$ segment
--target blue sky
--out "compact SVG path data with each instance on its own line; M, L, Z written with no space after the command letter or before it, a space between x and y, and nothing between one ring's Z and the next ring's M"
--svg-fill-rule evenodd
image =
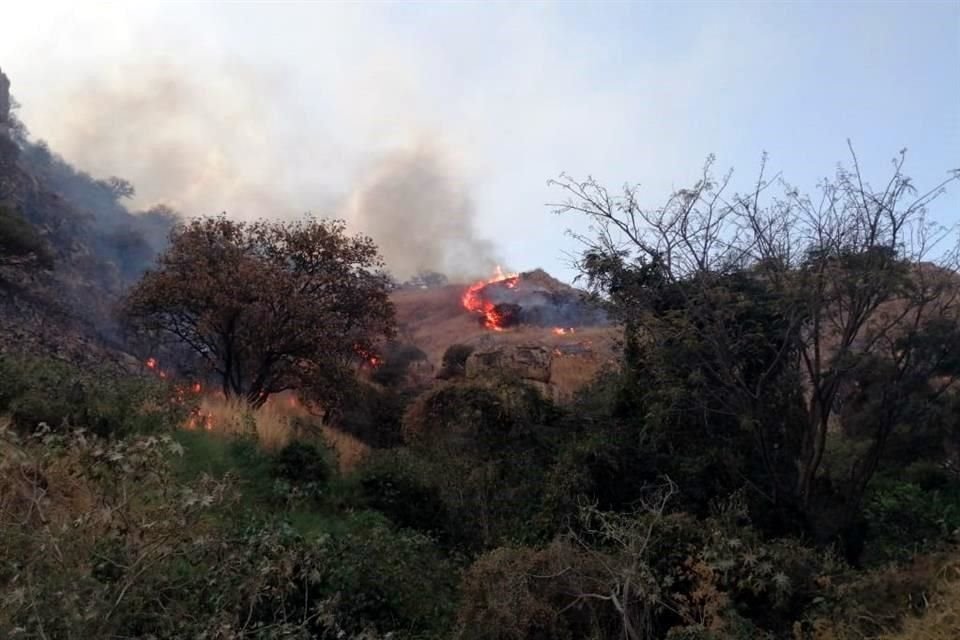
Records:
M907 171L922 188L960 166L960 2L704 3L307 3L27 4L8 7L0 47L0 67L10 76L27 126L70 159L94 173L129 177L139 187L138 206L168 200L191 215L226 210L237 217L288 216L304 211L343 216L384 244L386 257L402 271L424 266L483 271L497 261L514 270L542 267L569 280L566 252L576 249L563 230L572 223L558 218L544 205L558 196L545 182L563 171L578 177L591 174L611 187L638 181L650 206L695 178L707 154L716 153L718 169L735 168L734 184L748 185L763 150L791 182L809 190L847 156L846 139L852 139L867 174L882 181L897 150L909 148ZM390 163L413 153L440 175L398 195L396 207L368 206L377 185L409 175ZM959 184L932 211L942 222L960 222ZM415 238L421 210L437 218L425 227L439 253Z

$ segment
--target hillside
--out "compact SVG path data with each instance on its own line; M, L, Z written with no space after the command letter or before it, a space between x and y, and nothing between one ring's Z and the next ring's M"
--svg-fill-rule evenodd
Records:
M166 242L167 233L178 218L172 210L161 206L144 212L131 212L123 202L134 194L134 187L121 178L97 179L76 169L49 149L42 140L34 140L16 116L10 81L0 70L0 295L0 352L15 351L49 355L74 362L125 360L120 336L113 320L113 304L125 286L136 280Z
M462 299L470 284L462 283L422 289L405 289L394 292L392 298L396 308L400 340L414 345L423 350L435 371L440 369L444 352L453 344L464 344L474 347L477 352L514 349L520 346L541 346L550 353L550 382L559 398L567 397L586 383L605 365L612 365L616 360L617 341L621 333L618 327L607 325L570 328L520 324L498 331L485 327L480 316L465 309ZM541 270L520 274L521 279L530 280L543 286L575 292L572 288L557 281ZM565 329L562 334L554 329Z

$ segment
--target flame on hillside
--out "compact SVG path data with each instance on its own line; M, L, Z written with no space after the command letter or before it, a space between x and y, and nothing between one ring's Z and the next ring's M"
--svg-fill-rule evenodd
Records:
M203 384L197 380L186 384L177 384L173 385L171 402L178 406L195 405L190 410L189 416L184 424L184 429L193 430L201 428L208 431L212 430L214 427L212 414L201 409L197 401L203 396L204 390ZM169 376L168 372L160 368L158 358L150 357L143 364L160 379L167 380Z
M496 331L504 331L504 317L496 310L494 302L484 299L481 291L490 284L501 284L509 289L515 289L519 280L519 274L504 274L500 266L498 265L494 276L486 280L480 280L469 286L462 296L462 304L467 310L480 316L486 328Z
M478 281L469 286L463 294L461 299L463 307L468 311L479 316L484 327L494 331L502 331L518 322L520 306L512 302L505 304L502 293L524 304L529 298L529 292L526 292L526 297L520 293L521 275L516 273L505 274L498 264L495 274L491 278ZM555 335L562 336L574 334L576 330L572 327L557 326L551 330ZM488 287L495 286L502 294L490 297ZM499 298L500 304L494 299Z

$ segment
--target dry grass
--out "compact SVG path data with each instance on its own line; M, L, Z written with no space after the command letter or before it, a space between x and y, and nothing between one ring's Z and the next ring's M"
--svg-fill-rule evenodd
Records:
M347 473L353 470L366 458L370 450L369 446L349 434L328 426L322 426L322 433L325 440L337 453L338 465L341 472Z
M204 397L199 406L199 416L191 418L184 427L188 429L203 428L212 433L230 435L255 434L259 443L265 450L275 452L293 441L315 439L319 433L328 445L336 452L340 469L345 472L352 470L368 453L369 447L355 438L326 425L320 427L320 421L292 394L277 394L259 409L252 409L240 400L213 395Z
M593 379L602 366L615 357L615 346L622 332L618 327L589 327L578 329L575 334L555 335L551 327L520 326L500 332L492 331L481 326L475 317L464 311L460 299L466 285L450 285L430 290L407 290L395 292L392 299L396 307L401 339L414 344L424 351L433 366L439 370L443 353L450 345L459 343L471 345L482 350L505 346L532 344L542 345L549 349L575 347L584 348L584 354L555 357L551 369L551 383L555 385L558 399L564 400Z
M937 592L931 599L930 604L924 615L918 618L909 618L904 622L902 630L898 633L882 636L880 640L957 640L960 636L960 560L945 565Z

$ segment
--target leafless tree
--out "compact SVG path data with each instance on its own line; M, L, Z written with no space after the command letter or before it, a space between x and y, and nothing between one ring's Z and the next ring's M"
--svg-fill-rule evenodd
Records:
M891 431L902 420L906 394L928 383L930 396L942 394L954 381L954 373L943 370L957 336L957 273L956 230L930 221L926 210L950 182L960 179L960 171L954 171L929 191L918 191L904 173L905 149L893 161L892 176L878 189L868 184L852 146L850 167L839 166L834 177L820 182L816 196L805 195L778 176L768 177L766 155L756 182L748 193L731 193L731 173L714 178L712 156L694 186L674 192L660 208L641 207L637 186L626 185L621 193L612 193L590 177L581 183L565 175L552 183L566 195L555 207L558 213L585 216L591 223L589 232L575 236L586 246L577 264L593 288L617 310L626 324L648 345L670 338L693 337L702 347L699 365L712 376L716 403L753 432L770 477L788 476L790 481L774 482L767 496L776 503L784 492L803 509L811 508L829 439L843 407L862 388L865 371L873 376L878 398L869 448L851 467L844 490L855 505L877 467ZM776 333L765 343L764 370L748 375L736 349L743 334L736 321L737 297L724 283L732 275L747 276L776 299L778 321ZM768 396L785 383L784 371L793 375L798 387L795 425L774 425L763 407ZM786 475L777 463L772 429L792 429L797 442L793 469ZM652 303L651 275L684 303L659 314Z

